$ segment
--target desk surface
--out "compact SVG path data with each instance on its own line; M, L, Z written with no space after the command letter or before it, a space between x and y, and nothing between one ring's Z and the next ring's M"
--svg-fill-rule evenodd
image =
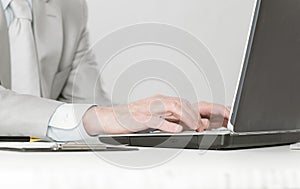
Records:
M232 151L210 151L188 150L159 149L141 148L140 151L126 152L107 152L95 153L91 152L75 153L38 153L0 152L0 170L1 186L28 188L35 186L42 186L42 188L96 188L129 188L133 189L158 188L170 188L174 189L191 188L224 188L228 189L237 188L294 188L300 188L300 151L291 151L287 145L281 147L277 147Z

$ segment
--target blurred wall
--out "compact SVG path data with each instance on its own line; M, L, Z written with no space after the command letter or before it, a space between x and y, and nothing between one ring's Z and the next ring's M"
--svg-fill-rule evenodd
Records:
M113 96L113 100L118 103L125 103L125 99L131 101L159 93L167 95L180 96L188 99L192 101L201 100L213 101L223 103L220 99L215 100L213 96L222 94L224 89L220 89L220 94L212 94L211 87L215 84L208 81L206 74L196 69L189 59L176 51L162 46L146 45L137 46L123 51L111 59L104 69L104 63L101 59L102 53L97 47L104 39L110 37L111 33L133 25L144 23L156 23L165 24L179 29L197 38L206 46L221 71L221 75L225 84L225 90L224 103L231 104L234 94L240 68L247 39L249 27L255 0L171 0L130 0L126 1L118 0L87 0L89 8L89 26L91 38L91 43L95 48L95 53L99 63L99 67L102 68L101 74L104 88L107 93ZM161 69L168 69L168 66L160 66L154 63L148 68L137 70L134 69L128 72L133 78L135 73L137 76L143 72L149 72L149 78L142 80L138 80L133 86L131 81L126 82L126 77L122 77L131 66L143 61L152 59L159 60L163 60L181 71L186 75L191 85L187 86L186 81L180 82L181 75L177 73L170 67L170 71L164 70L161 74L167 73L169 79L175 78L172 84L162 80L150 78L151 74ZM109 48L114 48L115 44L105 45ZM193 98L195 93L197 99ZM189 87L192 86L193 90Z

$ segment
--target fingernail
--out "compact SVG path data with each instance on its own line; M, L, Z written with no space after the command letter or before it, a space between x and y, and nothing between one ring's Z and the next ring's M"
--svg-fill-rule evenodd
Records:
M197 128L197 132L203 132L205 130L203 128L199 128L198 130Z
M200 125L199 126L199 122L198 124L194 124L192 129L194 130L198 129Z

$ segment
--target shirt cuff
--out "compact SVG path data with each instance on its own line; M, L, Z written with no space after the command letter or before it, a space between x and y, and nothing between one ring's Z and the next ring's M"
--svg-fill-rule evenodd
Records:
M70 141L91 140L95 140L96 138L89 135L86 132L82 122L82 119L87 110L96 105L86 104L63 104L55 111L49 123L49 125L47 135L49 138L55 141Z

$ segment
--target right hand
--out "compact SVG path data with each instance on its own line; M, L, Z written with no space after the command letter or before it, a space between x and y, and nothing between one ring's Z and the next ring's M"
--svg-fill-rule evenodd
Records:
M177 133L181 132L185 129L192 130L197 130L204 127L197 109L191 105L188 101L183 99L158 95L153 97L148 98L124 105L113 107L95 107L88 110L83 119L83 123L87 132L89 135L110 134L126 134L133 133L149 129L157 129L166 132L173 133Z

